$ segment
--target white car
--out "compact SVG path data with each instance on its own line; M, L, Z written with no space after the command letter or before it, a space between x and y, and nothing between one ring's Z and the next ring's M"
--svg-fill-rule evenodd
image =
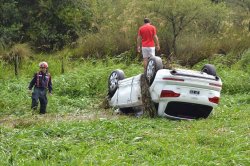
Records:
M156 56L149 59L147 66L146 72L144 73L148 84L150 95L159 116L175 119L191 119L208 118L214 107L218 105L220 97L220 93L222 88L222 80L216 75L216 71L214 66L210 64L206 64L200 71L181 69L163 69L163 66L161 58ZM118 108L125 113L133 108L140 108L143 104L142 100L141 79L142 74L137 75L129 78L125 78L124 72L118 69L111 73L108 80L108 93L110 106Z

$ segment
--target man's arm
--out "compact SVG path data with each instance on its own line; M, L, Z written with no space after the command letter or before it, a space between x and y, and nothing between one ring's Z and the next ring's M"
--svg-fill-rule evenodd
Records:
M52 86L52 82L51 75L49 79L48 86L49 94L52 94L52 90L53 90Z
M158 37L157 35L154 35L155 46L157 51L161 50L160 49L160 47Z
M36 80L36 73L35 73L32 80L31 81L28 87L28 92L31 96L32 92L32 89L35 84Z
M33 90L32 89L36 82L36 78L37 74L35 73L28 87L29 90Z

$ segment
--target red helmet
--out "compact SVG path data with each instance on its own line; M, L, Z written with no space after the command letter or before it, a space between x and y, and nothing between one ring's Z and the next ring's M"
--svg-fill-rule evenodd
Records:
M40 69L42 67L47 69L48 67L48 63L46 62L40 62L39 65Z

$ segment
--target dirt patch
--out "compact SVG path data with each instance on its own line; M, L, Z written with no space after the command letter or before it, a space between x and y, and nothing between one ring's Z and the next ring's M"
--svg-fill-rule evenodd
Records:
M5 117L0 118L0 125L5 127L12 128L27 128L31 126L33 126L40 123L44 123L48 124L52 122L54 123L57 122L61 122L80 121L101 120L107 120L120 118L110 109L105 109L107 110L96 108L97 109L92 108L94 109L84 110L77 110L73 113L61 114L48 113L44 115L35 114L37 115L35 115L27 114L20 117L15 117L11 116Z

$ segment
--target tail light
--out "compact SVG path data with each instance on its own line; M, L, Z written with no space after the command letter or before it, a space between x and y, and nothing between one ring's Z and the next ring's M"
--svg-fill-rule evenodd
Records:
M219 103L219 99L221 98L218 97L211 97L213 98L208 98L210 102L217 104Z
M173 78L167 77L162 79L164 80L177 81L184 82L184 79Z
M176 93L172 91L168 90L162 90L161 93L160 97L162 98L165 97L178 97L181 95L178 93Z
M222 85L221 84L209 83L210 86L222 87Z

